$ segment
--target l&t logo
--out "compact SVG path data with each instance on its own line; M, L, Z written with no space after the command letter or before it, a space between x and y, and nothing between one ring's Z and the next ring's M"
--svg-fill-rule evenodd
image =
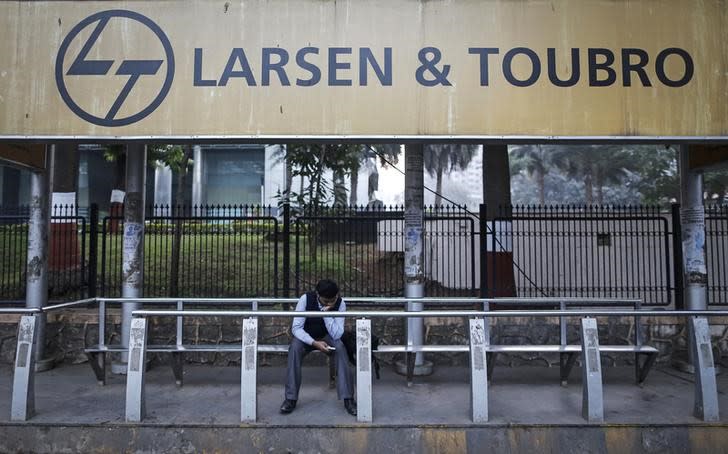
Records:
M162 102L168 93L174 77L174 57L171 45L167 37L158 25L148 18L138 13L125 10L108 10L91 15L73 27L61 44L56 60L55 73L56 83L62 99L73 112L84 120L97 125L111 127L125 126L137 122L152 113ZM113 42L101 47L104 31L111 36L109 22L123 21L128 23L117 24L128 28L141 25L156 36L163 51L162 59L127 59L125 54L119 62L112 76L108 75L118 60L100 59L91 59L90 54L100 55L114 47L114 54L118 54L120 49L132 47L127 43ZM123 84L116 83L118 88L89 96L84 94L87 83L95 80L116 76L128 77ZM135 102L129 102L126 109L125 104L136 85L137 92L152 93L148 98L150 102L145 105ZM163 78L157 75L166 61L166 73ZM156 43L149 43L145 50L160 48ZM144 82L149 82L143 90L139 88ZM66 64L66 59L71 60L70 66ZM84 30L91 28L90 34ZM80 45L80 50L73 56ZM105 96L108 91L112 96Z

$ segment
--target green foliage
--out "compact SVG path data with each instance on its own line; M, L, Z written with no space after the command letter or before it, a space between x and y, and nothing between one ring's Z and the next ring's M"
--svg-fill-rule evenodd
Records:
M147 165L151 167L160 162L165 166L169 167L172 171L176 173L183 169L188 169L192 164L192 160L185 157L185 151L183 146L179 145L168 145L152 144L147 146ZM125 151L125 146L121 145L110 145L105 148L104 156L107 161L114 162L118 162Z
M677 200L679 195L679 176L677 170L676 152L674 148L661 145L531 145L511 147L509 151L515 203L531 203L637 204L666 204ZM534 180L539 190L540 200L528 191L528 180ZM575 184L581 185L581 194L574 193Z

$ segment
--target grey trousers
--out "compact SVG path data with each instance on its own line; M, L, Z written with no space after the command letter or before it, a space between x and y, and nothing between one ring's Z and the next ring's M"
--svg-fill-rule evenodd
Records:
M298 396L301 384L301 367L303 358L314 348L294 337L289 347L288 356L286 385L285 388L285 399L298 400ZM339 399L349 399L353 398L353 376L344 344L339 340L334 341L328 334L323 340L329 345L335 347L336 351L332 353L336 361L337 379L337 393Z

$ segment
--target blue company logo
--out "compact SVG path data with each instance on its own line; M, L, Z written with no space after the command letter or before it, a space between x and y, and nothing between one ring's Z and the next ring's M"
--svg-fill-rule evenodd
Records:
M158 25L145 16L131 11L121 10L108 10L91 15L76 25L63 40L56 59L55 76L60 95L68 106L76 115L93 124L111 127L124 126L137 122L152 113L161 103L169 92L174 76L174 57L171 45L167 37ZM164 60L138 60L126 59L121 61L114 76L128 76L128 80L116 97L108 111L103 117L94 115L86 111L77 104L70 95L66 86L66 78L73 76L106 76L115 62L114 60L91 60L86 58L112 17L136 21L144 25L156 35L165 51ZM152 102L140 111L124 118L116 118L119 111L141 76L152 76L158 73L166 59L167 72L161 89ZM65 74L63 73L64 63L69 46L82 30L95 23L95 27Z

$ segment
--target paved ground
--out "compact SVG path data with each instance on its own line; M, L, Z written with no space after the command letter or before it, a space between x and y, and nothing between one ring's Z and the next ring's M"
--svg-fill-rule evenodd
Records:
M147 373L147 414L144 425L225 426L239 424L240 369L235 367L186 366L184 387L175 387L171 369L160 365ZM388 369L382 369L382 380L374 380L374 426L420 426L461 427L470 425L468 369L439 367L432 376L417 378L413 387L407 387L404 378ZM559 385L558 368L525 367L521 368L497 368L489 389L490 424L580 425L586 423L581 417L582 390L578 368L574 370L573 379L566 388ZM610 424L696 424L702 422L692 416L694 387L692 377L667 367L653 369L643 388L634 385L632 368L605 368L604 380L605 423ZM125 381L123 377L112 376L106 386L98 386L89 365L61 366L36 376L36 415L31 422L42 424L115 424L124 422ZM334 390L328 389L327 368L304 368L304 383L296 412L283 416L277 412L283 397L284 368L259 368L258 424L266 426L358 426L355 419L346 413ZM12 372L10 366L1 366L0 371L0 424L9 421ZM718 378L719 396L722 422L728 422L728 373Z

